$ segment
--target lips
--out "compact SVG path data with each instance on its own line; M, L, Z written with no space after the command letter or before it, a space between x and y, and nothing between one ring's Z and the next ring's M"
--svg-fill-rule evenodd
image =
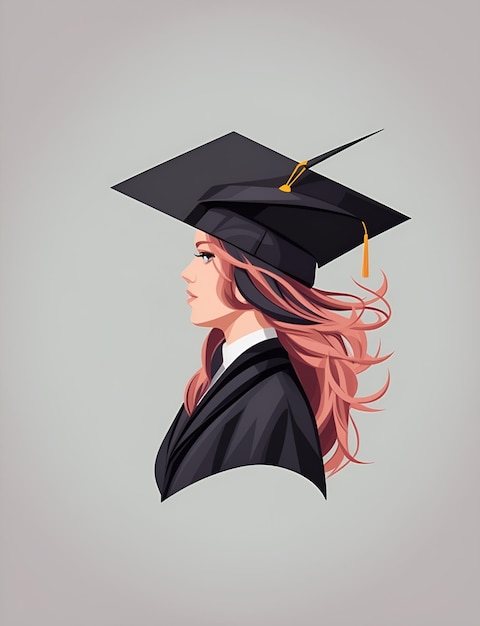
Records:
M189 296L187 300L187 303L190 304L197 296L188 290L186 290L187 295Z

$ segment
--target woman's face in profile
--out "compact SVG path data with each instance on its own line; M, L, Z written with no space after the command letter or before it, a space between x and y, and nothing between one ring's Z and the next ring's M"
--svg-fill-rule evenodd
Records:
M182 271L181 276L187 283L188 303L191 307L191 322L195 325L213 328L214 327L223 329L233 321L242 312L228 307L221 298L224 281L217 268L217 264L213 262L214 256L211 245L207 241L207 235L201 231L196 231L194 243L196 250L194 260Z

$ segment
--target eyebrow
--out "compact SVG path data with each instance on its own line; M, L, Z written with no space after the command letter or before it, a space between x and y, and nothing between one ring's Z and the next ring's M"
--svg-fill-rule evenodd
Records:
M195 243L195 247L198 249L199 246L204 244L208 245L210 244L206 241L200 241Z

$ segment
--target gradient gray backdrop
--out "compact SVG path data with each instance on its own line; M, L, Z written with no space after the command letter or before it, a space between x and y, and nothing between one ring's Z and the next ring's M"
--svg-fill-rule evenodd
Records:
M467 626L478 624L478 324L478 4L476 0L299 1L2 0L1 299L1 616L4 626L256 625ZM304 159L381 127L386 131L316 169L415 218L371 243L372 286L379 285L381 268L389 277L394 317L378 336L385 352L396 351L388 364L392 377L391 390L381 403L386 411L358 417L362 438L360 457L372 465L350 467L328 482L328 503L309 482L287 471L265 467L243 468L210 478L160 504L152 467L159 444L181 401L184 384L197 365L204 332L191 326L180 271L191 260L193 231L109 189L114 183L234 129L294 158ZM317 286L349 290L361 267L361 249L318 273ZM361 383L366 394L383 383L388 367L380 366Z

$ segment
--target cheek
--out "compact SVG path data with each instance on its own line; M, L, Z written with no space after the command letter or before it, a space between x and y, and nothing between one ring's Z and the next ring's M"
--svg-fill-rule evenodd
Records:
M218 269L212 262L202 268L204 271L202 276L201 303L198 302L201 306L202 311L212 319L217 319L230 313L234 310L227 304L225 296L225 291L229 286L223 277L219 273Z
M230 310L226 304L224 295L225 283L223 278L219 275L217 270L209 275L208 288L208 301L207 303L210 311L215 315L221 315Z

